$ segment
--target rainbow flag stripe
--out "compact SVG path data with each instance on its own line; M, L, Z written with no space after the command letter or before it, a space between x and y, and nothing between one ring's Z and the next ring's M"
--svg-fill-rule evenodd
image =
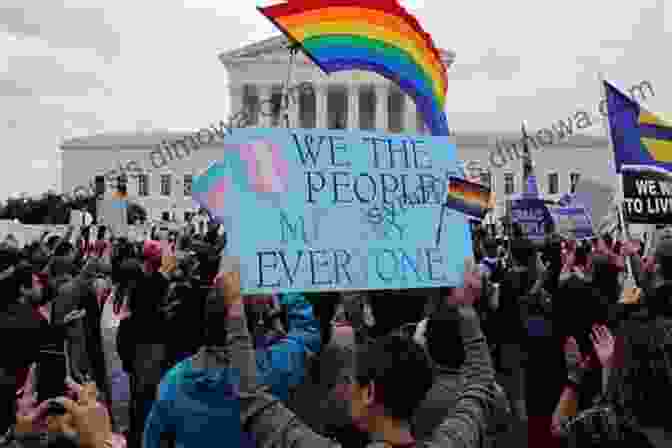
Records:
M450 177L446 206L476 219L483 219L491 205L491 193L490 189L478 184L466 181L462 179L454 177Z
M282 31L291 42L298 43L305 54L327 74L345 70L362 70L375 72L398 84L403 91L414 99L432 135L448 135L448 125L445 110L447 86L447 72L439 51L435 46L430 35L424 31L415 18L411 15L395 0L291 0L287 2L257 9Z

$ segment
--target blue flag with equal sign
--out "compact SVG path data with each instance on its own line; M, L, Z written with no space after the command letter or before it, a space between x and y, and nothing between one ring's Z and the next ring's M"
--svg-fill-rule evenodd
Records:
M626 165L645 166L654 166L672 172L672 124L643 108L639 104L605 81L609 122L615 156L616 172L621 173L622 166Z

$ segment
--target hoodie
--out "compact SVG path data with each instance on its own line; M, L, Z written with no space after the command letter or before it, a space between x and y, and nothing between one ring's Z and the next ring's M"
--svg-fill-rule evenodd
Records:
M256 352L257 374L261 383L270 387L273 394L285 403L289 402L290 392L302 384L306 375L307 361L310 356L319 352L320 348L320 328L318 320L314 317L312 306L302 294L286 294L280 296L280 304L287 307L288 322L287 335L269 345L262 345L257 347Z
M225 360L222 366L203 365L202 357L206 355L204 350L194 356L179 363L166 374L158 389L158 396L145 423L143 448L158 448L168 441L170 446L181 447L203 447L221 445L236 447L254 447L249 436L243 437L239 419L240 405L237 395L237 390L239 381L233 370L226 366L229 362Z
M227 352L215 353L203 347L196 355L179 363L167 373L161 382L157 399L154 403L145 424L144 447L157 448L162 439L172 437L176 447L192 447L211 446L225 439L227 446L255 447L252 435L241 432L240 417L240 405L237 398L238 378L229 366L230 358ZM291 391L304 381L307 355L318 351L320 344L319 325L313 315L312 307L301 294L288 294L281 297L281 303L288 308L288 335L268 346L256 348L257 374L272 391L287 402Z

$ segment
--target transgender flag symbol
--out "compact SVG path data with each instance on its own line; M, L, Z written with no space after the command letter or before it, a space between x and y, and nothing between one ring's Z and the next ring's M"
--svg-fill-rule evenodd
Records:
M286 191L287 187L287 182L288 164L281 156L281 152L279 147L273 143L263 140L259 140L248 144L238 145L230 145L239 148L241 160L245 161L247 165L247 175L250 184L251 190L261 193L281 193Z
M288 162L282 158L279 145L264 140L258 140L243 144L226 144L224 149L233 150L239 157L241 163L230 163L226 165L222 162L213 163L206 171L194 181L192 198L209 211L213 217L225 217L226 194L230 193L233 182L244 191L259 193L283 193L287 191L288 168Z
M227 175L227 171L223 163L219 162L211 165L202 175L198 176L194 183L192 190L192 195L193 199L210 212L212 217L223 216L226 192L230 190L231 179Z

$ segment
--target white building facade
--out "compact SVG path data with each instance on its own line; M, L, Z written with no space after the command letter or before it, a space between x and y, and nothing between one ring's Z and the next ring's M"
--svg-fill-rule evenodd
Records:
M285 37L275 37L218 56L228 72L229 81L230 117L245 111L250 126L307 128L352 129L394 133L419 134L427 133L413 101L389 81L373 73L356 71L341 72L328 76L301 54L297 54L291 72L290 86L312 85L310 89L290 88L288 101L283 101L283 85L288 79L289 53ZM123 171L127 171L129 199L145 206L151 219L160 219L166 211L181 222L187 212L196 212L197 206L191 199L191 181L221 154L221 140L201 142L184 157L157 156L164 144L184 140L185 134L168 132L138 134L106 134L70 140L62 144L62 192L67 193L94 183L95 176L105 176L108 190L116 184L116 177ZM612 159L606 140L579 136L532 152L541 192L553 198L567 192L579 175L596 178L615 185L617 180L607 162ZM519 140L519 136L495 134L465 135L458 132L454 136L460 158L472 169L480 164L483 182L492 182L497 196L498 215L503 214L505 198L521 192L521 161L513 161L500 168L491 167L489 176L487 169L498 139L509 141ZM444 64L449 69L455 59L453 51L440 50Z

